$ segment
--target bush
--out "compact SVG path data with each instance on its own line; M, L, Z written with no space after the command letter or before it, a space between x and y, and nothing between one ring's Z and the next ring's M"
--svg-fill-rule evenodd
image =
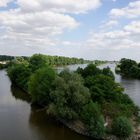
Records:
M91 117L89 128L88 127L90 135L94 138L99 139L103 138L103 137L105 133L104 120L102 116L101 115L98 119L92 118Z
M114 120L112 124L112 133L118 137L121 138L126 138L130 136L131 136L133 129L132 131L132 126L129 120L125 117L119 117L115 119Z
M10 66L8 69L8 74L9 76L12 81L13 82L18 86L23 89L23 90L28 91L28 81L31 74L31 70L24 64L17 64Z
M92 76L88 76L85 80L85 86L86 86L90 89L92 100L95 102L101 103L102 102L105 100L106 101L115 101L119 100L120 102L120 99L118 99L118 94L122 94L123 90L120 86L119 84L115 83L113 79L111 77L103 75L104 74L99 74L101 75Z
M94 138L98 138L98 139L102 138L105 133L104 121L100 111L99 107L97 103L93 103L92 100L90 103L84 106L82 112L81 111L81 116L83 120L87 126L87 128L89 131L90 135Z

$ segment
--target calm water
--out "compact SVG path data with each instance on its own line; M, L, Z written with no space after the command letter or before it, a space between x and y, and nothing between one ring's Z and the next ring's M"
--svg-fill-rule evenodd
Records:
M42 111L38 112L36 108L31 108L28 96L26 98L25 94L26 94L16 87L11 86L11 83L5 71L0 71L0 140L90 140L89 138L79 135L72 131L67 128L61 124L52 120L48 117L44 111ZM118 82L125 88L125 93L130 95L130 97L134 100L136 104L140 106L140 80L136 80L130 79L121 78L121 76L115 74L116 80ZM70 70L76 70L78 66L82 67L83 68L87 66L85 65L71 65L73 66L69 66ZM115 66L115 64L106 64L99 67L101 68L109 66L114 72ZM59 68L59 72L60 71L64 68Z

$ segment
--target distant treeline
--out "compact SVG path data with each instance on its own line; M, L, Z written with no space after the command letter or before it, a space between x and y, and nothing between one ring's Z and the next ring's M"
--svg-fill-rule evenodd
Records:
M116 72L120 73L122 76L134 78L140 79L140 63L137 63L136 61L129 59L124 58L120 60L119 64L116 68Z
M34 57L39 56L36 58L40 57L41 61L43 59L46 63L46 64L54 66L68 65L75 64L80 64L89 63L93 63L93 61L96 65L100 64L105 63L105 61L95 60L96 61L85 60L82 58L73 58L75 57L69 58L71 57L56 56L44 55L40 54L36 54L32 56ZM0 55L0 61L20 61L18 62L22 61L21 62L25 60L30 61L31 58L32 60L32 57L20 56L14 56Z
M15 59L14 58L14 56L2 55L0 55L0 61L7 61Z

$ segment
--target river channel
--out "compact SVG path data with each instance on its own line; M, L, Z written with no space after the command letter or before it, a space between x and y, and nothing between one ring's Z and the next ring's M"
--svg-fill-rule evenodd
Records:
M0 71L0 140L90 140L89 138L85 137L74 132L69 129L61 124L52 119L51 119L46 115L45 111L39 111L38 112L36 108L31 107L28 96L25 96L26 94L18 88L14 86L11 85L11 82L8 77L5 70L1 70L3 71ZM140 105L140 80L129 79L123 78L119 75L115 74L115 77L116 81L120 83L125 89L125 93L129 95L139 107ZM71 70L76 70L79 66L83 68L86 67L86 64L82 65L72 65L67 67ZM101 66L98 66L101 68L109 66L113 71L114 73L115 65L116 64L105 64ZM60 71L64 68L58 68L58 71Z

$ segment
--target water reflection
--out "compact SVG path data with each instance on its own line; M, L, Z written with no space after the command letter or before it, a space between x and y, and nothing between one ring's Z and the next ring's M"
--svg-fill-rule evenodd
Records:
M31 101L31 100L30 96L19 88L14 85L12 85L11 87L11 91L14 98L15 97L16 100L26 101L28 103L32 102Z
M35 130L33 131L39 131L36 133L39 133L40 131L41 140L47 140L45 139L50 140L91 140L86 137L79 135L69 129L60 123L56 121L54 120L56 119L50 118L50 117L46 115L46 111L45 110L43 111L39 111L35 109L37 108L32 108L32 110L30 116L30 125L31 129Z

